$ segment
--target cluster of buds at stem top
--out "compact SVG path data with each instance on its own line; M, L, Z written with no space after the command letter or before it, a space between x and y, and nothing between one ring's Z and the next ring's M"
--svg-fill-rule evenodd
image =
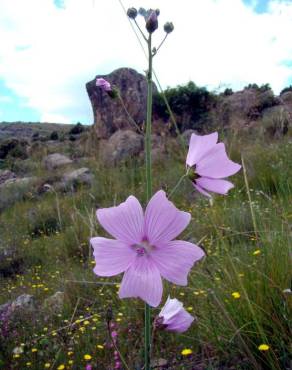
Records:
M133 7L132 7L127 10L127 14L129 18L135 20L138 14L144 17L146 24L146 29L150 35L151 34L158 28L158 17L160 13L160 9L149 9L147 10L143 8L139 8L138 12L137 9ZM164 30L167 34L172 32L174 28L173 23L171 22L167 22L164 26Z

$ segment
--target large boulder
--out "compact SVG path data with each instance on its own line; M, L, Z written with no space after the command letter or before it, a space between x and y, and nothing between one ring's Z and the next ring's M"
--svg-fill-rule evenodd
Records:
M66 156L59 153L55 153L49 155L44 158L44 164L47 170L51 170L68 165L72 163L72 160L70 159Z
M231 127L233 126L238 129L250 124L251 123L262 117L262 113L265 109L280 104L279 100L274 95L272 89L249 88L249 87L242 90L226 96L222 96L217 106L217 118L223 127Z
M109 164L113 164L129 159L129 158L139 154L143 149L143 136L134 132L130 130L119 130L110 137L108 141L102 142L100 146L100 153L101 157L105 162Z
M91 102L94 118L94 126L96 133L99 138L108 138L115 132L120 129L129 129L134 127L130 122L127 114L120 100L109 97L107 93L96 87L96 78L104 78L119 90L126 109L135 122L140 126L146 121L147 89L147 82L145 76L130 68L120 68L107 75L99 75L91 81L86 84L87 92ZM157 91L155 84L153 82L153 92Z

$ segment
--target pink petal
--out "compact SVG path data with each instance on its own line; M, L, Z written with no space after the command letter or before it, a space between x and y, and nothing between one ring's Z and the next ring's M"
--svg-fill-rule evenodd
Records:
M194 182L193 181L193 185L196 189L197 190L202 194L205 196L210 197L208 198L212 198L210 194L208 193L198 185Z
M194 244L184 241L179 240L175 240L163 245L159 245L157 248L153 249L151 253L151 257L159 270L161 275L166 279L173 283L180 285L187 285L187 276L194 263L199 260L205 255L203 250Z
M168 296L167 300L164 306L160 312L158 316L164 318L164 322L165 322L178 313L183 307L183 306L182 302L178 301L176 298L172 299Z
M101 276L113 276L125 271L133 261L137 253L128 245L120 241L99 237L93 237L90 241L94 249L94 255L96 264L94 268L95 274Z
M199 136L201 135L192 134L190 140L189 149L186 160L186 164L191 167L198 163L199 160L209 151L216 145L218 138L218 133L216 132L208 135Z
M218 179L214 179L203 177L196 179L196 185L200 187L212 192L221 194L226 195L228 191L234 187L234 186L231 182L224 180Z
M144 222L143 211L141 206L139 202L134 196L129 196L126 201L115 207L105 208L97 210L97 218L100 223L106 231L117 239L125 242L131 244L140 243L143 237L144 233Z
M196 166L196 171L199 175L203 177L218 178L224 178L232 175L239 171L241 167L240 165L228 159L225 149L225 145L223 143L219 143L208 152L204 157L200 159Z
M171 240L180 234L186 227L189 223L191 218L190 214L186 212L178 210L173 203L168 200L164 191L160 190L150 200L146 209L145 216L145 233L148 240L150 244L155 245L163 242L167 242Z
M192 316L186 311L182 308L178 313L167 321L167 325L166 330L176 331L177 332L181 333L186 331L190 326L194 320L194 317Z
M162 282L161 277L159 271L155 265L148 256L137 256L134 262L124 274L119 293L119 298L139 297L150 305L156 307L160 304L162 296Z

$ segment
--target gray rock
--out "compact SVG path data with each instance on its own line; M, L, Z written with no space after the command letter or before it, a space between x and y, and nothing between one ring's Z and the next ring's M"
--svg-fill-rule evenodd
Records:
M62 311L64 304L64 299L65 295L64 292L58 291L55 294L47 298L44 302L44 308L50 310L51 312L58 313Z
M100 154L102 158L106 163L110 164L114 164L119 162L125 160L129 159L130 157L138 155L143 149L143 139L142 135L140 135L130 130L119 130L110 137L108 141L101 143L100 148Z
M93 176L89 169L84 167L79 169L78 169L64 174L62 181L65 187L80 185L86 185L91 186L93 180Z
M8 180L15 179L16 177L15 173L11 172L13 171L7 170L0 170L0 185L5 183Z
M12 315L14 313L22 311L30 312L35 310L36 309L36 305L34 296L27 294L23 294L19 296L13 301L9 302L8 302L0 306L0 314L2 314L8 311L9 311L9 315Z
M59 153L55 153L49 155L44 158L44 164L47 170L50 170L62 167L70 164L73 163L71 159L70 159L66 156Z
M118 98L114 99L108 96L108 94L96 86L96 78L104 78L119 90L125 106L130 115L138 125L141 127L146 120L147 88L147 82L145 76L130 68L120 68L107 75L99 75L93 80L87 83L86 86L87 92L91 102L94 116L94 127L97 134L98 138L109 138L115 131L122 129L133 129L133 126L130 124L128 116L125 111L121 102ZM153 92L158 90L153 82Z

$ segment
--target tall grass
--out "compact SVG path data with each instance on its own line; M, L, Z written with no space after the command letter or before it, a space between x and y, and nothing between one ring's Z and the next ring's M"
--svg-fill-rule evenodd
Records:
M292 146L289 140L270 143L241 143L239 139L232 147L232 159L244 157L246 169L246 183L242 172L234 177L235 187L227 197L216 197L213 205L195 193L192 186L186 179L173 197L178 207L192 213L192 220L183 237L198 243L205 249L207 256L190 275L190 283L186 288L165 284L165 295L178 296L189 310L198 320L186 334L155 333L153 358L166 358L170 369L192 369L200 366L204 369L235 368L240 369L288 369L291 332L289 328L289 310L292 298L283 291L290 287L290 257L292 208L291 204L292 192L291 186L292 170L291 160ZM91 189L80 189L74 194L57 194L53 192L40 196L32 196L16 203L0 215L0 247L14 251L0 262L0 270L9 274L0 276L0 304L26 293L36 296L38 306L37 313L14 317L9 323L9 335L0 337L0 366L6 369L42 369L47 362L54 369L63 364L69 368L83 368L90 362L95 369L110 369L113 365L113 352L106 328L106 312L111 306L117 327L119 348L131 369L139 368L142 359L140 351L143 328L143 304L137 300L119 300L117 294L120 278L98 279L92 272L92 253L88 241L91 235L105 235L95 220L95 208L121 203L130 193L145 201L144 191L145 173L138 159L134 159L117 167L109 168L93 157L85 163L94 171L95 179ZM154 189L162 188L166 182L174 186L184 170L184 154L175 151L169 157L154 167ZM63 310L48 313L43 304L45 299L58 291L66 293ZM11 269L11 263L16 257L19 261L17 271ZM189 347L194 353L184 357L180 352ZM23 345L23 351L18 357L12 350ZM261 343L270 346L266 352L258 350ZM47 176L40 167L35 170L39 177ZM92 360L84 360L84 354L91 354ZM247 182L251 197L247 195Z

